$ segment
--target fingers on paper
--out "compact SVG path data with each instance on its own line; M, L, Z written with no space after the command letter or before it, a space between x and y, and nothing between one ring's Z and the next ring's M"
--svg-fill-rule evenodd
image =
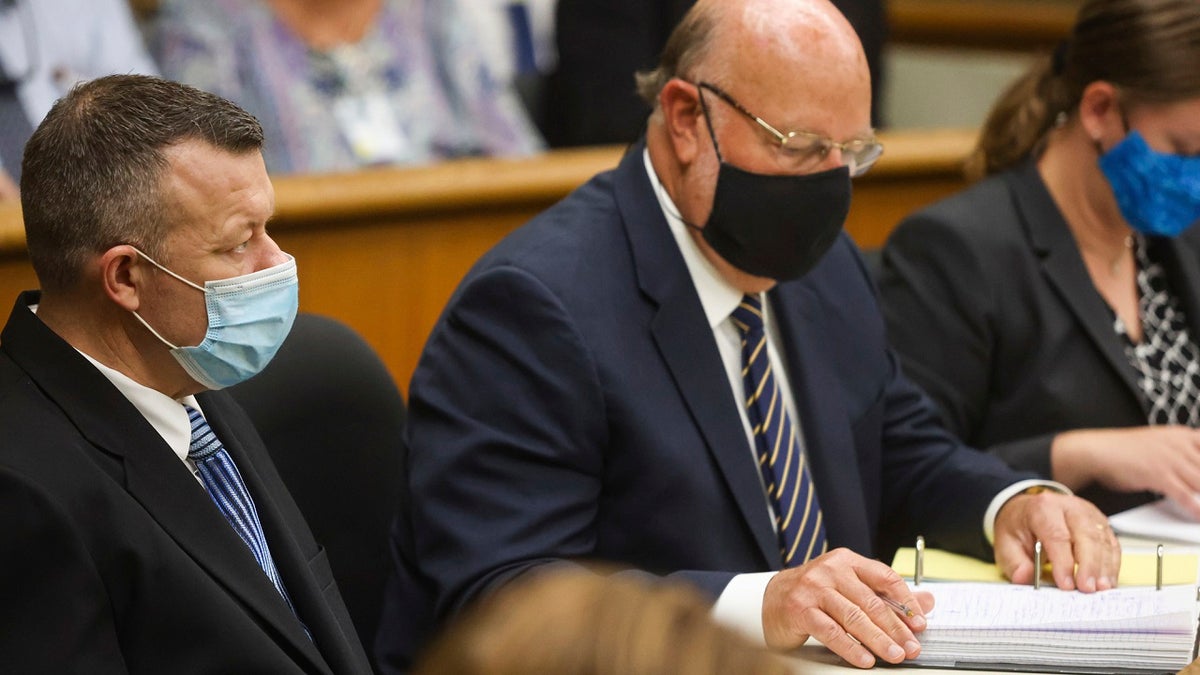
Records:
M1087 592L1110 589L1116 586L1120 565L1120 545L1107 520L1096 508L1085 502L1082 506L1068 511L1066 517L1071 529L1075 561L1078 567L1074 568L1075 583L1080 590ZM1056 581L1059 574L1056 569Z

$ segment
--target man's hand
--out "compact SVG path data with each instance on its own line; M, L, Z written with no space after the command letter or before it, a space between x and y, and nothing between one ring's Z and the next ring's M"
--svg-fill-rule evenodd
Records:
M875 655L893 664L919 655L920 646L914 635L926 627L925 613L933 608L933 596L926 592L912 593L901 577L885 564L861 556L843 548L829 552L799 567L782 571L768 583L763 599L763 619L764 633L768 646L779 649L791 649L799 646L812 636L850 663L862 668L871 668L875 663ZM913 617L903 617L880 598L880 594L904 604L913 611Z
M997 565L1014 583L1031 584L1035 573L1033 559L1035 541L1041 540L1045 559L1052 563L1054 581L1059 588L1087 592L1109 589L1116 586L1120 565L1120 546L1104 515L1091 503L1076 497L1049 492L1036 494L1017 494L1002 506L996 518L994 551Z

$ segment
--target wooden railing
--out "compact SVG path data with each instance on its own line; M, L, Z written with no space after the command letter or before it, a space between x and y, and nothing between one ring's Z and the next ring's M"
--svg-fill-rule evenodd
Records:
M450 293L473 262L503 236L598 172L616 166L623 148L607 147L553 152L522 160L478 159L451 161L419 168L372 169L348 174L275 177L277 212L270 231L281 247L296 256L301 273L301 310L337 317L355 328L377 349L399 384L405 388L425 340ZM957 131L892 132L880 135L887 150L874 169L855 181L854 201L846 228L863 247L880 246L892 227L906 214L965 185L959 168L973 141L973 131ZM18 291L38 285L24 253L24 236L18 207L0 204L0 297L9 303Z
M1018 51L1049 51L1068 34L1082 0L888 0L887 9L890 31L889 39L894 42L910 44L975 49L994 49Z

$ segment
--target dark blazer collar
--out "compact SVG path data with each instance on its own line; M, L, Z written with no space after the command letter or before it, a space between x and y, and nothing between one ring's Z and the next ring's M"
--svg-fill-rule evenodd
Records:
M1134 370L1126 358L1121 343L1114 331L1111 310L1096 289L1088 273L1077 244L1066 222L1039 174L1035 161L1029 160L1012 172L1005 175L1020 221L1033 252L1040 259L1043 272L1063 302L1075 317L1104 359L1126 385L1140 407L1145 408L1145 403L1136 382Z
M307 662L312 672L331 672L246 547L213 504L210 497L144 417L95 367L37 318L27 307L39 301L40 292L21 293L0 336L0 347L63 412L87 440L100 451L120 458L124 469L124 488L192 558L260 618L281 644L286 645L301 663ZM236 462L241 470L245 455L233 437L227 442L218 423L213 424L223 442L232 444Z
M644 140L632 145L613 174L615 199L630 245L639 287L644 295L658 309L650 327L654 340L674 379L675 383L725 480L744 519L756 539L766 567L777 568L781 565L776 534L767 512L763 490L747 444L744 429L733 400L718 348L708 328L708 322L684 261L654 194L643 160Z

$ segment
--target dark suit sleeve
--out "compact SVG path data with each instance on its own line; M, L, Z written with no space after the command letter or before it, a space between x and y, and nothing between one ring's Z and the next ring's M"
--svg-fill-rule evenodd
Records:
M983 251L965 230L932 214L924 213L910 217L897 228L884 249L879 286L889 339L901 356L905 373L928 393L937 404L948 428L970 445L977 436L991 398L996 331L1002 330L995 294L1005 292L1002 284L989 279ZM1016 468L1050 476L1050 446L1054 435L1041 435L983 448Z
M466 282L454 297L427 344L410 386L409 448L409 483L415 555L438 589L436 614L443 619L491 587L537 565L589 558L597 544L594 523L602 497L608 413L596 367L570 316L549 289L532 275L511 266L491 269ZM721 589L731 575L695 574L694 583L710 591Z
M0 558L0 669L6 672L67 674L71 673L112 674L128 672L120 651L114 623L112 602L74 524L68 520L64 511L35 486L11 472L0 469L0 530L5 540Z

